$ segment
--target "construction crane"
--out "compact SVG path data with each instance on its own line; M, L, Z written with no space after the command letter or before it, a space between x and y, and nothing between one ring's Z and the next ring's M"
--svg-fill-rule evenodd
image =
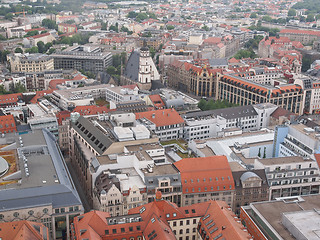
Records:
M22 12L15 12L12 14L18 14L23 13L24 18L25 16L25 12L26 14L25 10L24 8Z

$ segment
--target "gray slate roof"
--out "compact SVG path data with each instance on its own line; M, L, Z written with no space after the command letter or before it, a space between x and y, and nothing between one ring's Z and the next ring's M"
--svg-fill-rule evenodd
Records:
M87 119L82 116L80 116L77 121L76 123L72 123L72 127L93 147L100 155L113 143L107 136L98 129Z
M130 56L127 63L126 67L124 71L124 76L129 79L133 81L138 82L139 68L140 53L137 51L133 51Z

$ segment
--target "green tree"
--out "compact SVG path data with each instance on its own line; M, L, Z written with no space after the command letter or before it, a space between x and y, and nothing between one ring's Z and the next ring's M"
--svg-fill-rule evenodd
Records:
M112 25L109 27L109 31L119 32L118 31L118 27L116 25Z
M261 148L259 148L258 157L261 157Z
M266 15L267 16L263 16L262 19L263 21L267 22L271 22L272 20L272 18L270 16Z
M42 26L47 27L49 29L57 29L57 25L55 21L49 19L45 19L43 20L42 21Z
M26 89L24 85L19 82L17 83L13 86L12 92L15 93L21 93L26 92Z
M247 58L252 58L252 59L257 57L255 53L252 49L251 47L250 49L246 50L247 49L242 49L237 52L234 56L234 58L238 59Z
M210 30L208 26L204 25L202 28L203 30L208 31Z
M137 17L138 15L139 14L133 11L130 11L127 16L129 18L133 18L133 19Z
M155 58L154 57L156 53L156 50L152 47L150 47L149 50L151 58Z
M310 70L310 66L312 62L312 59L308 56L304 56L302 59L302 64L301 71L304 72L306 72L309 68Z
M173 30L174 28L174 26L172 25L168 25L166 26L167 30Z
M106 70L107 73L111 75L117 74L117 68L113 66L108 66Z
M23 37L28 37L37 35L40 33L36 30L31 31L27 32L27 34Z
M56 51L56 49L54 48L50 48L48 54L50 55Z
M264 147L263 159L264 158L266 158L266 147Z
M23 53L23 50L22 49L18 47L18 48L15 49L15 53Z
M296 15L296 10L292 8L290 8L288 12L288 16L290 17L291 16L295 17Z
M306 22L313 22L315 18L314 14L308 14L306 20Z
M250 18L257 18L258 17L257 13L253 12L252 14L251 12Z
M121 65L121 56L118 54L114 55L112 57L113 66L116 68L120 65Z
M14 17L12 13L9 13L5 14L5 19L10 20L10 22L13 18Z
M45 53L46 51L45 45L44 42L40 41L37 43L38 51L40 53Z
M26 49L25 52L28 53L39 53L38 47L34 46L34 47Z

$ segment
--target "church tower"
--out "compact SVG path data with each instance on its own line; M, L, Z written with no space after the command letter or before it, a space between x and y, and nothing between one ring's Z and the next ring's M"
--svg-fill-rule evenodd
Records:
M152 67L150 63L150 59L152 62L152 59L151 59L148 47L145 46L140 49L139 69L139 83L144 84L151 84L151 80L152 74L151 75Z

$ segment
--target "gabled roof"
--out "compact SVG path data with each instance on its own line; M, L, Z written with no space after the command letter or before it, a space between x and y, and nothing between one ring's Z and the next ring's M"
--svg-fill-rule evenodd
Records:
M201 229L200 234L205 231L207 236L210 237L207 239L226 239L239 240L252 239L252 236L248 232L245 227L243 227L240 221L232 211L230 207L226 203L222 201L210 201L207 211L201 219L199 224Z
M44 236L48 236L49 235L48 228L46 227L41 223L33 222L25 220L21 220L23 221L5 222L1 222L0 225L0 238L3 240L43 240Z
M124 76L128 78L133 81L138 82L139 68L140 53L137 51L133 51L130 56L127 63L126 67L124 71Z
M186 158L174 163L180 172L181 176L181 180L183 188L183 193L192 193L207 192L229 190L234 190L234 183L231 170L226 156L209 156L211 157L193 158Z
M91 147L95 149L95 151L99 153L100 155L104 153L104 152L113 142L102 132L97 128L87 119L82 116L80 116L76 122L72 123L72 127L91 145Z
M155 124L157 127L162 126L167 126L177 124L181 124L185 122L176 110L172 108L173 109L167 109L159 110L144 112L135 113L136 115L136 119L140 119L144 118L147 119Z

